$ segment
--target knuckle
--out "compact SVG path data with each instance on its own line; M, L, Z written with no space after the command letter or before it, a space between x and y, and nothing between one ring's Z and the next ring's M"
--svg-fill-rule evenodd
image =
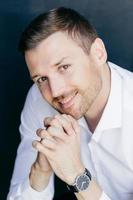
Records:
M43 120L44 122L45 123L48 121L48 117L47 117Z
M34 145L34 146L37 150L40 146L38 142L37 141Z
M68 123L70 120L67 114L62 114L62 115L65 121L66 120Z
M68 115L66 114L62 114L62 116L66 118Z
M73 122L76 121L75 118L74 118L70 115L68 115L69 119Z
M41 135L40 134L42 130L41 128L40 128L36 130L37 135Z
M53 129L50 125L47 130L49 132L51 132Z
M55 135L55 127L51 127L51 125L47 130L50 135L49 134L49 138L51 134L51 136Z
M50 123L52 119L51 117L46 117L44 120L44 125L46 125L50 124Z
M55 114L54 117L56 119L57 119L61 116L59 114Z
M55 118L53 118L52 122L51 120L51 125L57 125L58 124L58 120Z
M45 136L45 130L43 129L41 129L38 134L38 136L42 138L43 137Z

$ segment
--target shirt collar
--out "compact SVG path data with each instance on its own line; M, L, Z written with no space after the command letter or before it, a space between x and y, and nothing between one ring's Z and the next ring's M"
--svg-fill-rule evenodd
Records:
M121 127L122 109L122 80L120 76L116 70L116 65L110 62L108 62L109 67L111 71L111 88L110 93L107 104L106 105L101 118L96 128L94 133L103 131L108 129L117 128ZM78 120L80 125L87 129L88 129L88 127L85 119L82 116L82 118Z

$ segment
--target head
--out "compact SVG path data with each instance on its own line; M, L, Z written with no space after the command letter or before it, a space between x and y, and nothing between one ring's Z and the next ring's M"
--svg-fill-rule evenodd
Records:
M99 39L95 30L89 22L82 16L75 11L67 8L59 8L50 11L39 16L26 28L22 35L19 46L19 50L24 54L31 78L38 86L44 99L56 109L60 112L69 114L78 119L87 113L102 89L102 67L106 62L107 57L103 42Z
M64 32L68 34L74 41L76 41L81 48L83 48L86 53L89 53L89 49L93 41L98 37L95 29L85 18L75 11L71 9L62 7L59 8L55 9L54 9L40 15L32 21L22 34L19 44L19 51L23 53L24 55L27 50L34 49L41 42L47 38L51 35L57 32Z

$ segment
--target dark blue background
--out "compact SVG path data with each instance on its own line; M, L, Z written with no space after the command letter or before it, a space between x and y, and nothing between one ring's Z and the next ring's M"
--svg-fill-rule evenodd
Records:
M70 7L75 9L88 18L95 26L99 34L105 43L108 53L109 60L124 67L133 71L133 0L113 0L109 1L105 0L5 0L1 0L0 3L0 92L1 96L0 101L0 128L1 126L0 144L0 199L4 200L6 197L13 168L14 161L16 154L16 149L20 139L18 129L20 112L21 112L26 94L31 84L25 63L21 55L17 51L17 47L20 34L26 25L36 16L42 12L55 7L62 6Z

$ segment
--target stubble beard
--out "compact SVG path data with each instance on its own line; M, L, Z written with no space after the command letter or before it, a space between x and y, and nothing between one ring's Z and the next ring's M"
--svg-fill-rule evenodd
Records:
M100 80L98 84L94 84L92 88L88 87L85 91L78 91L77 97L75 98L79 98L80 100L78 101L78 99L77 100L78 102L75 102L75 104L70 107L71 108L65 110L65 111L60 108L61 107L56 104L57 105L53 105L54 108L62 114L66 114L70 115L77 120L84 116L88 111L89 113L89 111L91 107L95 101L101 90L101 82Z

